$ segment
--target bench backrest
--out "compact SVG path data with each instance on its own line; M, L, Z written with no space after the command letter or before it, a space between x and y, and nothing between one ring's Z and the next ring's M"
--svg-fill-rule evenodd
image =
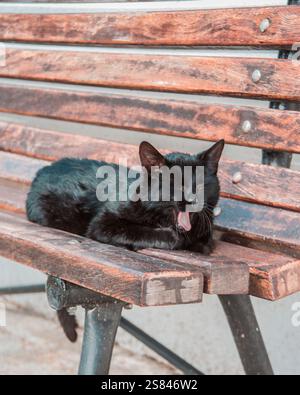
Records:
M213 141L224 138L227 143L279 152L300 153L300 113L294 110L299 109L300 95L300 67L296 55L287 60L288 52L300 38L300 6L291 6L208 10L145 12L105 12L89 14L16 14L0 13L0 40L5 54L0 69L0 77L18 80L14 83L9 80L0 80L0 111L9 113L91 124L171 136ZM216 221L220 229L228 229L242 235L246 232L256 236L289 242L292 251L299 244L300 228L296 226L290 234L286 234L286 221L298 221L300 181L300 172L284 169L277 169L234 161L224 160L220 170L223 214ZM108 145L106 141L33 128L20 124L0 122L0 151L1 168L0 176L29 184L36 170L47 161L66 156L78 156L115 161L121 152L127 155L131 164L138 160L136 146L113 142ZM195 47L281 49L281 59L261 57L218 56L217 51L205 57L186 51ZM274 103L266 107L221 104L212 100L201 101L192 96L182 99L170 98L168 94L152 96L136 91L152 91L177 94L223 96L263 100ZM47 86L23 84L21 80L50 82ZM156 47L166 48L177 47L178 52L158 53ZM242 180L238 183L232 182L236 172L242 172ZM249 225L246 220L254 216L258 218ZM34 157L36 161L28 160L25 156ZM108 88L113 90L94 89L95 87ZM113 92L115 88L127 90ZM274 210L274 207L290 211ZM6 152L24 155L15 156ZM129 46L134 47L124 51Z

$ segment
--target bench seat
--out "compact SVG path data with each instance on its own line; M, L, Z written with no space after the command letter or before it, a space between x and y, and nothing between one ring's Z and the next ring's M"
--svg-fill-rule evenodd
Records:
M0 212L0 243L2 256L30 266L46 273L66 280L123 301L141 306L150 306L200 302L202 297L203 289L203 275L192 266L172 263L156 258L149 257L112 246L99 243L80 237L30 223L22 217Z
M179 289L183 277L187 275L197 277L200 291L198 297L191 290L190 301L200 301L200 294L249 294L269 300L277 300L300 290L300 248L299 244L300 226L298 219L299 202L295 194L300 192L299 173L291 170L224 160L221 167L222 197L220 201L221 215L216 218L216 228L225 232L222 239L227 241L218 241L216 250L212 256L206 257L200 254L187 252L150 250L142 251L137 254L121 249L112 248L115 252L116 266L120 255L135 256L139 266L145 255L154 259L153 266L150 259L147 263L149 267L145 275L151 275L159 260L183 276L172 280L174 289ZM57 231L51 229L39 231L40 226L27 223L24 217L25 200L34 176L39 169L64 156L85 157L113 161L118 152L135 153L130 156L131 164L138 162L137 146L111 143L109 152L101 139L79 136L75 139L69 134L33 128L17 124L8 124L1 122L0 127L0 169L0 205L2 222L9 222L21 227L26 235L26 229L32 229L34 235L47 238L50 234L54 236ZM79 280L71 270L71 277L58 271L60 264L53 270L42 261L25 258L20 253L19 260L49 274L55 275L78 284ZM20 240L4 226L1 230L0 238L4 240L8 237L12 246L21 243L20 249L35 238ZM99 265L99 257L93 251L97 243L84 240L85 252L90 248L95 260L94 264ZM143 294L129 300L123 293L122 300L139 305L147 305ZM114 279L120 287L120 280L125 283L128 267L120 269L120 276ZM238 169L243 173L243 180L238 184L232 183L232 176ZM69 244L74 236L66 234L64 248L66 254L70 253ZM293 189L289 195L283 193L291 177L294 181ZM99 246L101 258L105 259L110 246ZM112 285L109 273L101 269L101 278L107 278L108 284ZM160 303L157 298L156 304L173 304L163 296ZM87 288L96 289L92 280L84 283ZM10 256L12 248L7 248L6 257L16 259L15 255ZM15 138L13 146L7 136L8 132ZM97 289L103 293L108 292L104 286ZM182 303L179 296L174 303ZM38 249L37 253L41 254L46 252ZM138 281L144 282L142 275ZM83 281L80 274L80 284Z

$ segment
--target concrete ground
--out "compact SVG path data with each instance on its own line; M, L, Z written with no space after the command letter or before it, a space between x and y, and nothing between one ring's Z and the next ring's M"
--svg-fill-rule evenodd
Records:
M64 374L71 375L76 374L79 362L82 328L80 331L80 340L75 344L71 344L64 336L55 317L55 313L48 310L46 315L29 307L20 305L10 298L5 298L7 322L6 327L0 327L0 375L12 375L16 374L21 375L60 375ZM129 349L117 343L114 350L111 369L111 374L121 375L142 374L175 374L179 373L174 368L158 358L155 354L147 355L133 348Z

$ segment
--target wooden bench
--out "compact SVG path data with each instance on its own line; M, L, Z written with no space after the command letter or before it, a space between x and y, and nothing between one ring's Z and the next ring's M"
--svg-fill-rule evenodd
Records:
M2 256L39 270L51 276L47 289L50 304L57 309L84 304L87 310L85 336L80 370L82 374L108 372L112 349L123 306L130 304L141 306L155 306L201 302L203 293L219 295L233 332L247 374L271 374L272 370L248 295L274 301L300 291L300 172L277 166L290 166L291 154L300 152L300 112L300 68L297 60L287 59L288 52L300 36L300 6L163 12L72 14L16 14L0 13L0 41L4 43L5 59L0 70L0 99L0 112L32 116L201 140L215 141L223 137L230 144L264 149L264 165L223 159L220 169L222 196L220 203L221 213L216 219L216 229L224 233L210 257L182 251L147 250L136 253L30 223L25 218L24 202L32 180L38 170L50 162L66 156L116 161L121 151L131 164L139 163L137 146L114 142L108 143L102 139L31 127L24 124L0 121L0 252ZM281 49L280 59L240 57L208 57L181 55L156 55L139 50L140 46L149 47L242 47ZM272 101L270 108L237 105L209 104L192 99L169 99L167 95L152 97L127 90L121 93L89 88L88 86L192 94L207 94ZM92 48L83 50L79 44L117 47L114 51ZM125 52L119 46L136 46L136 52ZM49 84L25 84L21 80L42 81ZM72 45L67 50L47 44ZM90 331L99 336L91 342ZM175 363L179 360L168 354L167 358ZM236 173L241 173L236 183Z

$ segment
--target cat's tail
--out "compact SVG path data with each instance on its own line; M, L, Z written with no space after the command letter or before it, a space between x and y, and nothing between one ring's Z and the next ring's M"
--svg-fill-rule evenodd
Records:
M68 310L68 309L64 308L64 309L57 311L57 315L64 332L68 339L72 342L76 342L78 336L77 334L78 324L75 315L71 314Z

